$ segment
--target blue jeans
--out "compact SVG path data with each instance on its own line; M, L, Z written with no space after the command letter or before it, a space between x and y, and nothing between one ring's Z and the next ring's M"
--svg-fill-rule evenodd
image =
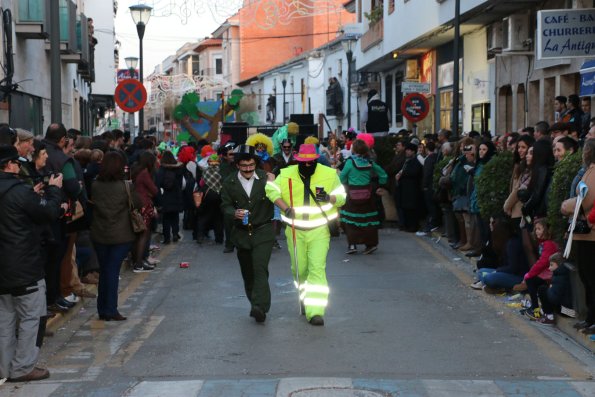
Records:
M94 243L100 268L97 301L97 309L99 316L114 316L119 314L117 309L119 277L120 269L122 263L131 249L132 242L128 243L107 245L106 244Z
M484 268L477 270L478 277L481 282L487 286L491 288L498 288L511 289L516 284L522 282L523 278L522 276L501 272L497 272L496 269L490 268Z

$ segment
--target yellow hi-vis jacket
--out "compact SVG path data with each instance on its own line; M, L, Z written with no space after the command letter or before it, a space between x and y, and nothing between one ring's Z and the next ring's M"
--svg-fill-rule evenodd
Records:
M313 229L327 224L327 221L312 197L306 191L298 170L298 165L293 165L283 169L275 181L269 181L265 188L267 197L273 202L280 198L289 206L291 205L289 182L290 178L292 181L293 207L295 213L295 227L304 230ZM346 200L346 192L335 169L325 166L321 164L317 164L315 172L310 178L310 188L313 194L316 195L316 187L322 187L329 195L333 195L337 198L335 204L327 203L319 203L328 218L330 220L338 218L338 213L337 208L343 206ZM282 213L281 216L284 222L291 224L292 220L288 218Z

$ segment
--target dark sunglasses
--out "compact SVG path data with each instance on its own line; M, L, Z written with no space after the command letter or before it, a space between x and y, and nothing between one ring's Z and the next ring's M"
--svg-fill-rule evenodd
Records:
M291 149L291 146L282 146L283 149Z

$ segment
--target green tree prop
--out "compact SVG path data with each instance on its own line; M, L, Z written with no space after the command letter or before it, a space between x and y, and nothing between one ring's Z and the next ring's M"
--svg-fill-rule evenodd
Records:
M197 141L202 139L200 134L192 127L191 120L197 120L201 118L206 119L210 124L210 130L207 137L208 142L212 142L217 139L218 131L218 122L231 111L238 111L240 102L244 95L243 91L239 89L234 89L227 100L219 110L212 116L204 113L198 110L197 106L200 100L199 95L195 92L188 92L184 94L180 103L174 108L174 119L179 121L185 127L189 134L193 136Z
M503 210L502 208L505 201L509 194L510 182L513 169L513 154L509 151L500 153L492 158L484 167L479 177L475 179L478 201L481 217L486 220L493 216L500 214Z
M582 164L582 151L575 153L566 155L555 165L551 183L547 198L547 205L548 209L547 220L554 239L560 244L564 241L564 235L568 228L568 221L560 212L560 207L563 201L569 197L571 184Z

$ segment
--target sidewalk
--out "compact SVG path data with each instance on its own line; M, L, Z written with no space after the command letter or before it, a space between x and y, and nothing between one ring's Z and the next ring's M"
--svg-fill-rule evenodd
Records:
M96 298L86 298L80 297L80 301L76 303L74 307L64 313L58 313L52 318L48 319L46 327L46 334L50 337L65 324L80 315L84 315L90 317L97 316L95 309L95 303ZM126 259L122 265L120 273L119 290L119 302L122 303L150 273L133 273L132 268ZM158 258L164 258L175 248L173 244L169 246L163 247L151 255ZM97 285L88 284L84 284L87 291L97 294ZM93 309L86 311L87 306ZM90 306L88 302L94 302Z
M443 255L450 258L463 268L466 273L475 279L476 259L466 257L461 251L455 250L450 247L446 238L441 237L441 232L437 231L425 237L416 237L432 243L432 246ZM572 327L579 320L562 315L556 315L556 328L563 332L569 338L595 354L595 341L591 340L589 335L582 334ZM506 301L502 299L502 305L504 309L518 311L516 308L510 308L506 306ZM507 297L509 295L502 295ZM480 290L478 293L482 293Z

